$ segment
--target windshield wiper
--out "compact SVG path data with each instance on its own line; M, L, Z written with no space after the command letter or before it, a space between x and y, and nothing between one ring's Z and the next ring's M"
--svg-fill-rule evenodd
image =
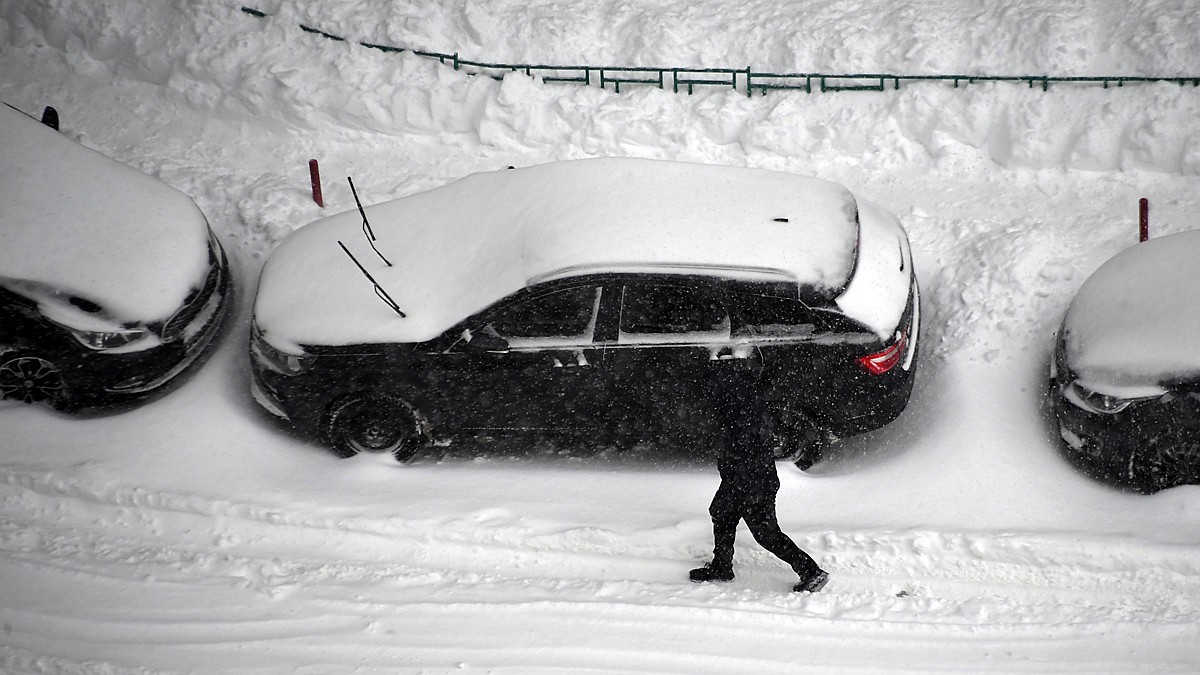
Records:
M406 314L400 309L396 303L340 240L337 242L342 249L351 259L360 270L365 277L373 284L376 295L383 301L402 318L406 318Z
M360 201L351 178L347 177L354 198L359 212L362 218L362 226L363 232L375 253L385 262L388 267L393 266L391 262L376 248L375 243L376 238L366 216L365 211Z

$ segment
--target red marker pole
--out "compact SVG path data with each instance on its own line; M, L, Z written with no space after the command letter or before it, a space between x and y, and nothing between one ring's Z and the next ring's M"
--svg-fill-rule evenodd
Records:
M1142 197L1139 201L1139 242L1144 242L1148 240L1149 236L1148 225L1149 227L1149 210L1148 199Z
M316 159L309 159L309 165L312 193L314 202L319 206L323 208L323 200L318 163Z
M59 116L57 110L50 106L45 106L41 120L41 122L45 125L55 130L59 130Z

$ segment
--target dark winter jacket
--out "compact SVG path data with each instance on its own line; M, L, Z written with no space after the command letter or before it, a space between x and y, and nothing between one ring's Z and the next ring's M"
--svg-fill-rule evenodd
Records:
M780 486L770 441L770 418L767 403L759 389L756 370L748 368L715 368L705 381L705 393L723 430L718 468L723 484L728 484L739 492L742 498L751 500L774 497Z

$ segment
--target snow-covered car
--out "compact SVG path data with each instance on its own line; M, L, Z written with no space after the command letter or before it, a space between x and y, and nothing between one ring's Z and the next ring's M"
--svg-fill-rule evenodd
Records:
M150 393L165 391L164 386L199 357L220 327L231 291L225 254L196 204L186 195L139 171L88 148L6 104L0 107L0 399L44 403L63 411L110 409L145 399Z
M403 461L430 441L510 430L544 432L583 442L615 443L688 439L704 441L713 421L699 392L702 379L722 369L754 368L771 405L777 453L805 468L818 458L823 441L876 429L898 416L909 399L917 351L919 300L907 235L893 216L830 182L773 171L630 158L595 158L474 174L433 190L320 220L292 232L265 262L255 301L251 345L254 397L265 409L323 440L342 455L387 450Z
M1069 306L1056 340L1050 371L1051 396L1066 454L1086 472L1099 478L1148 492L1183 484L1200 483L1200 350L1196 349L1200 328L1200 305L1195 294L1200 278L1200 230L1158 237L1128 248L1104 263L1086 280Z

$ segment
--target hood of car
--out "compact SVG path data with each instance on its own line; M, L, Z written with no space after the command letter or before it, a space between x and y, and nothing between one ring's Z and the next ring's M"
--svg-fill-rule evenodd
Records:
M98 305L120 322L151 323L169 318L183 303L189 292L203 283L208 265L207 223L200 211L188 196L135 169L103 155L5 105L0 105L0 238L0 279L48 289Z
M1200 302L1197 293L1200 282L1200 230L1156 238L1133 246L1117 254L1098 268L1085 282L1068 309L1063 326L1063 335L1066 363L1079 382L1094 391L1112 395L1200 375Z
M859 229L856 199L845 188L825 181L772 171L631 158L603 158L560 162L472 175L434 190L365 208L375 240L370 241L358 211L345 212L300 228L279 245L263 268L254 313L264 337L278 347L428 340L507 295L539 280L584 273L672 269L737 277L793 279L805 292L831 299L843 290L855 267ZM381 298L390 297L404 317Z

